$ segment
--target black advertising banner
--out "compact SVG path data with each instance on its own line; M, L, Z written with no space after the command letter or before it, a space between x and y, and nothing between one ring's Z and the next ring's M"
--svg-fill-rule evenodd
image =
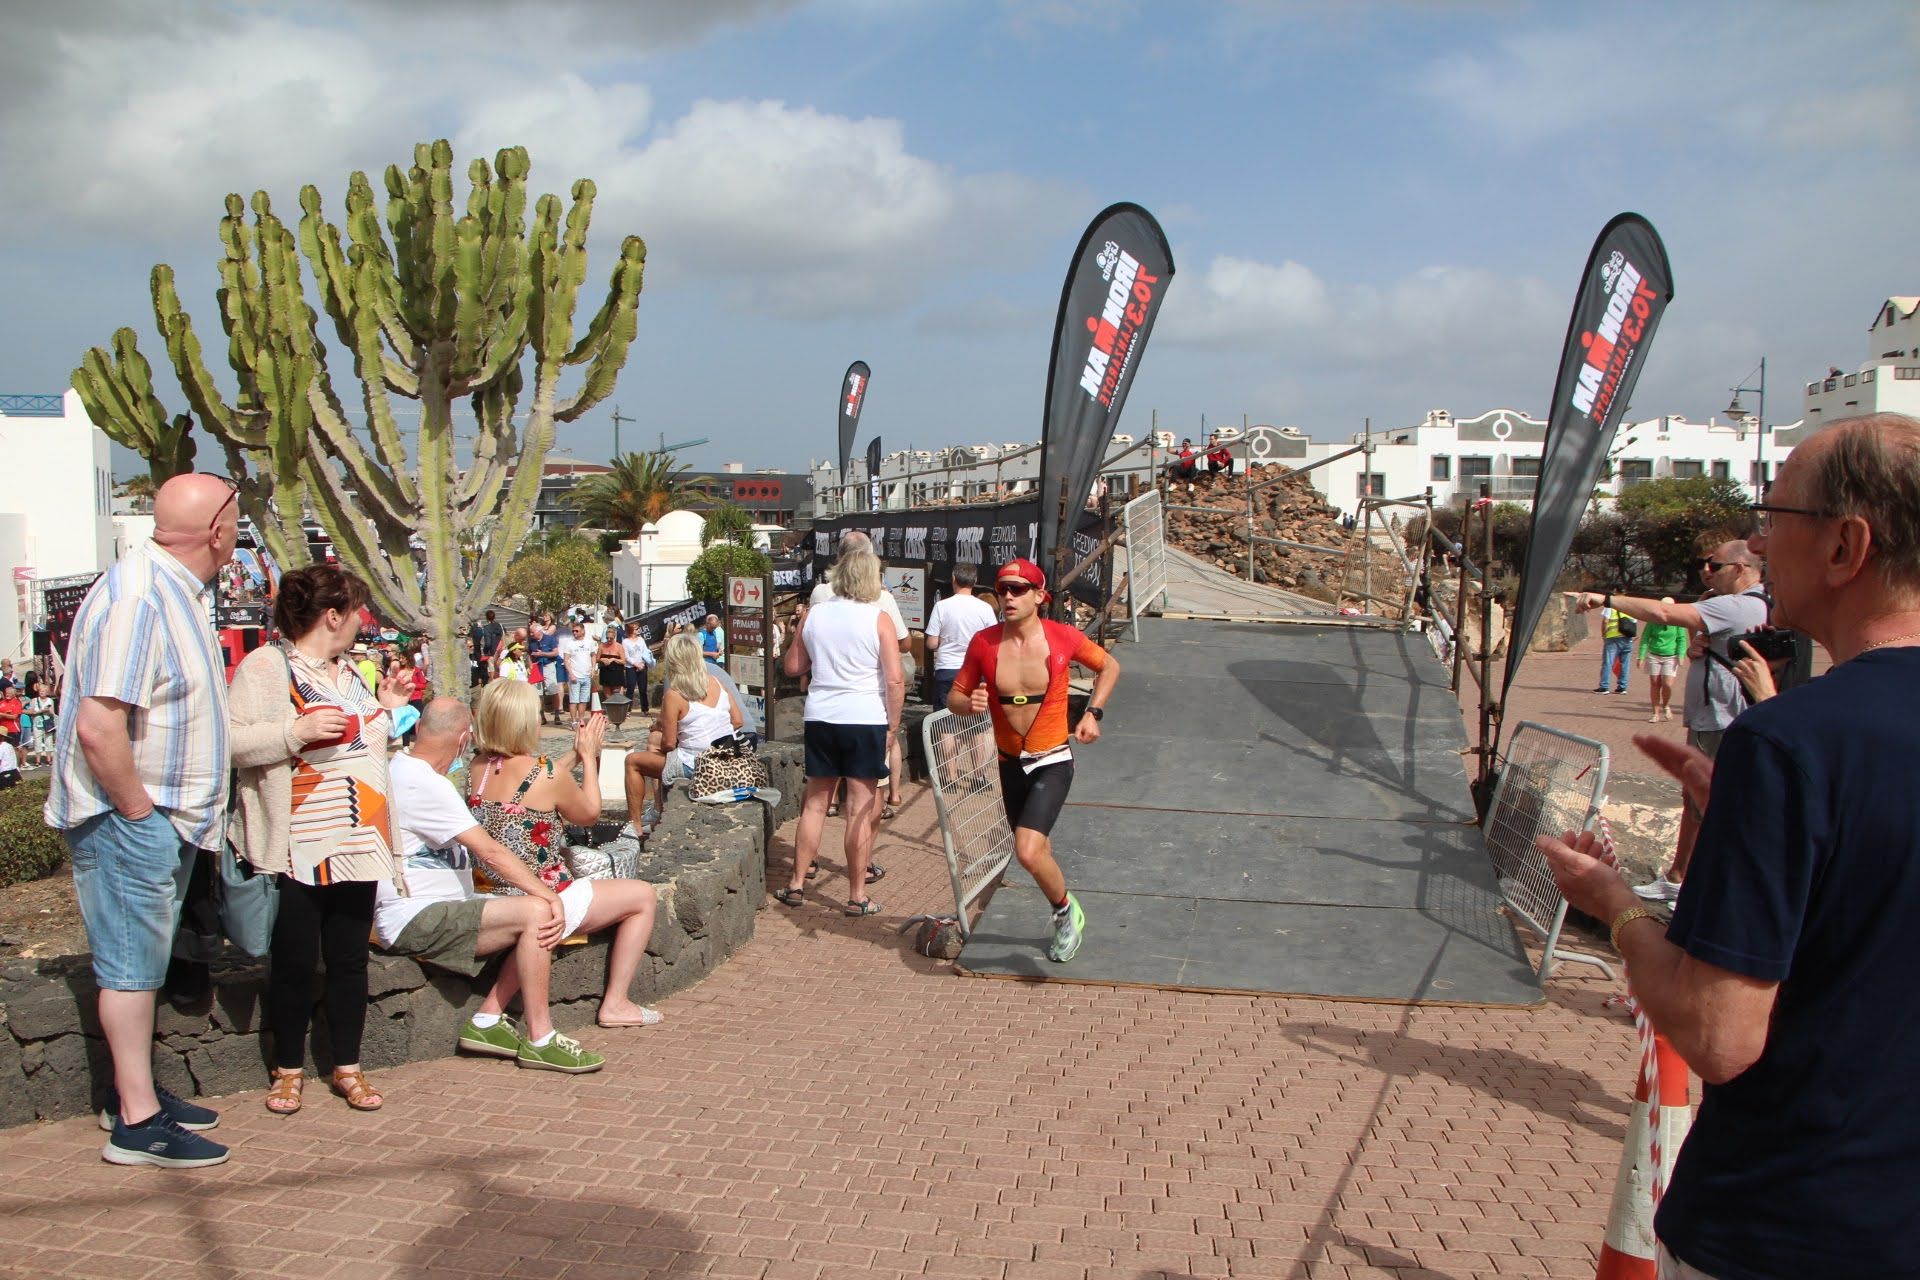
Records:
M891 564L927 563L931 568L929 590L944 595L951 591L951 569L956 563L975 566L982 583L990 585L994 571L1011 558L1032 558L1039 528L1040 504L1036 498L1011 503L931 508L848 515L815 523L810 544L803 544L803 563L811 572L810 580L823 579L844 534L856 530L869 534L878 555ZM1111 554L1100 559L1073 584L1070 593L1077 600L1096 607L1106 603L1111 593ZM1097 513L1082 511L1069 547L1075 561L1093 551L1108 528Z
M664 643L669 628L677 624L700 625L708 614L718 615L721 611L721 605L691 598L654 609L627 619L627 623L638 623L641 635L650 646L657 647Z
M881 490L878 478L882 458L881 449L881 439L877 435L870 440L866 453L866 470L868 494L868 511L879 510L881 503Z
M1054 553L1058 545L1059 497L1063 478L1073 510L1086 503L1175 267L1166 238L1152 215L1138 205L1120 202L1099 213L1083 235L1066 278L1056 322L1043 423L1038 493L1041 499L1039 546L1033 557L1052 578L1058 573Z
M851 452L870 376L869 366L863 361L856 360L847 368L840 393L838 412L838 439L837 476L842 488L842 502L844 497Z
M1588 505L1660 319L1673 294L1671 269L1658 232L1638 214L1622 213L1608 223L1595 243L1576 296L1551 403L1530 533L1519 582L1503 687L1510 688L1566 559L1577 526Z

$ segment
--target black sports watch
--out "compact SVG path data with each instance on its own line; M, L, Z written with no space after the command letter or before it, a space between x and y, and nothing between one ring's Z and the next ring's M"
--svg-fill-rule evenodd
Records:
M1092 717L1097 722L1102 722L1104 718L1104 709L1097 707L1088 707L1086 713Z

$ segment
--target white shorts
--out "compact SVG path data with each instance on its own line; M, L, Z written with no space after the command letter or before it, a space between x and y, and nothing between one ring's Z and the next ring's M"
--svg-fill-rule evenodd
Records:
M591 907L593 898L593 882L589 880L573 880L560 890L559 895L563 906L565 922L565 938L578 933Z
M1679 668L1679 659L1678 655L1663 657L1650 655L1647 659L1647 668L1649 676L1671 678L1677 676Z

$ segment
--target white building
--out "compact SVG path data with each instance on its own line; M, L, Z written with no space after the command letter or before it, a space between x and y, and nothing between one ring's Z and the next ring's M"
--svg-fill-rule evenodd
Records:
M110 566L115 555L110 447L107 437L89 420L76 392L68 390L61 394L0 396L0 452L10 463L0 469L0 563L9 567L7 589L0 593L0 656L19 658L31 655L32 582L99 572Z
M1897 296L1884 299L1867 331L1867 360L1853 372L1844 374L1838 366L1830 366L1827 376L1805 384L1803 407L1805 424L1810 432L1841 418L1876 412L1897 412L1920 417L1920 297Z
M625 540L611 558L614 602L624 616L630 617L688 598L687 571L703 550L700 539L706 521L704 512L684 509L667 513L657 522L644 525L638 538ZM771 554L773 536L785 533L781 526L757 524L752 528L755 549Z
M1439 504L1477 496L1483 480L1497 501L1532 502L1541 464L1546 424L1513 409L1495 409L1468 419L1435 409L1418 425L1355 435L1339 442L1315 441L1296 426L1258 425L1220 429L1242 471L1248 461L1308 468L1314 486L1342 513L1357 514L1362 497L1420 498L1430 485ZM1707 475L1753 486L1757 472L1763 484L1804 434L1800 423L1770 429L1757 439L1749 422L1693 422L1671 415L1622 425L1617 432L1602 496L1615 498L1625 487L1650 479ZM885 456L877 474L883 509L899 509L941 498L1023 497L1031 494L1038 480L1038 444L960 445L936 451L901 451ZM1117 486L1132 474L1144 479L1163 470L1180 440L1164 430L1135 450L1132 436L1113 436L1107 455L1114 462L1101 473ZM812 469L822 515L834 512L838 490L833 465L819 461ZM850 462L850 509L861 510L869 482L863 458ZM1371 453L1346 451L1370 443Z

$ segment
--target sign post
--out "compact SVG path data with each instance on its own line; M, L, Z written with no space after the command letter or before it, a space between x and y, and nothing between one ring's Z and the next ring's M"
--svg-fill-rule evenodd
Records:
M743 697L751 704L765 736L772 737L772 715L775 698L773 683L770 608L774 590L770 576L727 577L725 597L726 666L730 675L741 688Z

